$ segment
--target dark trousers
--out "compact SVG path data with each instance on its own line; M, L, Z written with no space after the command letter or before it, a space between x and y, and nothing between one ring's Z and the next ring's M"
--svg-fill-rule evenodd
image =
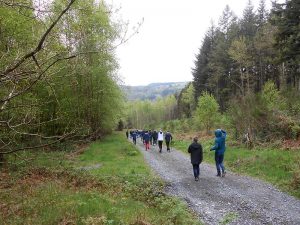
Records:
M133 138L133 142L136 146L136 138Z
M200 173L200 168L199 164L193 164L193 168L194 176L195 178L199 177Z
M163 141L158 141L159 148L160 152L162 151L162 147Z
M217 171L217 172L220 176L221 170L223 174L225 170L225 168L223 162L224 158L224 154L215 154L215 159Z
M170 150L170 141L166 141L167 150Z

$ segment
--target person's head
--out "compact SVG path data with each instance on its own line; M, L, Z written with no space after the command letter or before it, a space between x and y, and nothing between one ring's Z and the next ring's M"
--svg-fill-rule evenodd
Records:
M222 132L221 129L217 129L216 131L215 129L215 136L217 137L221 137L222 136Z
M198 137L194 137L193 140L196 144L198 141Z

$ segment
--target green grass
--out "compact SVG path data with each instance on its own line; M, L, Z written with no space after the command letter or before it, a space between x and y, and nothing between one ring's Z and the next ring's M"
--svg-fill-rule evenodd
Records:
M80 160L78 165L82 166L86 166L93 165L99 163L101 164L101 169L92 171L93 174L102 175L116 175L124 177L125 176L129 176L133 174L139 174L145 176L150 176L150 170L145 164L138 150L125 140L123 140L121 136L117 135L106 137L106 138L100 142L96 142L90 145L88 149L84 154L80 156Z
M92 143L84 153L72 160L63 152L55 152L23 153L18 156L31 158L30 163L23 163L5 168L0 171L0 224L128 224L192 224L200 224L196 216L190 213L186 204L177 199L166 196L163 192L164 185L162 181L153 175L145 163L141 154L133 145L123 138L123 134L114 134L98 142ZM91 166L101 164L100 168L93 169L88 171L83 171L77 168Z
M248 175L262 179L273 184L282 190L288 192L296 197L300 198L300 151L292 150L284 150L273 148L262 148L248 149L242 146L232 146L228 143L224 161L226 168L234 172L245 175ZM210 148L213 144L214 140L203 140L205 141L200 141L204 149L204 161L214 165L214 152L210 152ZM174 147L186 153L190 142L183 140L174 141Z
M235 220L238 216L238 214L234 212L232 212L227 214L226 214L222 220L221 220L219 224L224 225L229 224Z

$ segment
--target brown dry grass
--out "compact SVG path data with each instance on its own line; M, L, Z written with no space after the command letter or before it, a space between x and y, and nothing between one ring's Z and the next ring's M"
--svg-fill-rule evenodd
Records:
M174 136L177 138L175 139L181 140L192 141L194 137L198 137L200 141L201 140L210 140L214 138L214 135L212 134L208 134L205 132L187 132L185 133L176 133Z
M290 139L288 140L284 140L282 144L282 148L288 150L300 150L300 138L299 136L298 140L294 140Z

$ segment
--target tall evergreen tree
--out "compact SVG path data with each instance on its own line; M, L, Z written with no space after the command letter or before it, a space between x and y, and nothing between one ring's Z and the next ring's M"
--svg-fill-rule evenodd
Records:
M243 16L241 20L241 34L246 37L246 38L252 40L255 35L257 30L258 22L257 17L254 11L254 8L252 4L251 0L249 0L247 5L243 12Z
M212 76L209 77L209 84L214 87L213 92L220 105L221 109L225 109L225 104L230 97L230 87L232 83L228 82L227 76L230 70L233 66L233 60L228 56L228 51L234 38L238 35L238 29L237 18L231 9L227 6L226 6L220 19L218 28L217 28L214 47L211 54L211 59L209 65L209 67L212 72Z
M195 66L192 71L193 77L193 83L195 90L195 99L196 99L200 96L203 91L210 91L212 88L208 85L207 80L210 75L210 71L208 66L209 62L209 59L214 45L215 37L215 28L213 24L206 34L202 43L202 45L196 58L195 62Z
M260 27L264 25L264 23L265 25L267 21L269 14L268 16L268 11L266 9L265 0L260 0L259 6L257 11L258 13L257 19L258 21L258 26Z
M299 70L300 58L300 21L299 17L300 15L300 4L299 0L288 0L282 4L274 4L272 11L272 23L277 27L278 31L276 35L276 47L280 53L280 59L283 64L284 65L282 69L286 75L286 82L291 85L298 88L300 91L300 74Z

